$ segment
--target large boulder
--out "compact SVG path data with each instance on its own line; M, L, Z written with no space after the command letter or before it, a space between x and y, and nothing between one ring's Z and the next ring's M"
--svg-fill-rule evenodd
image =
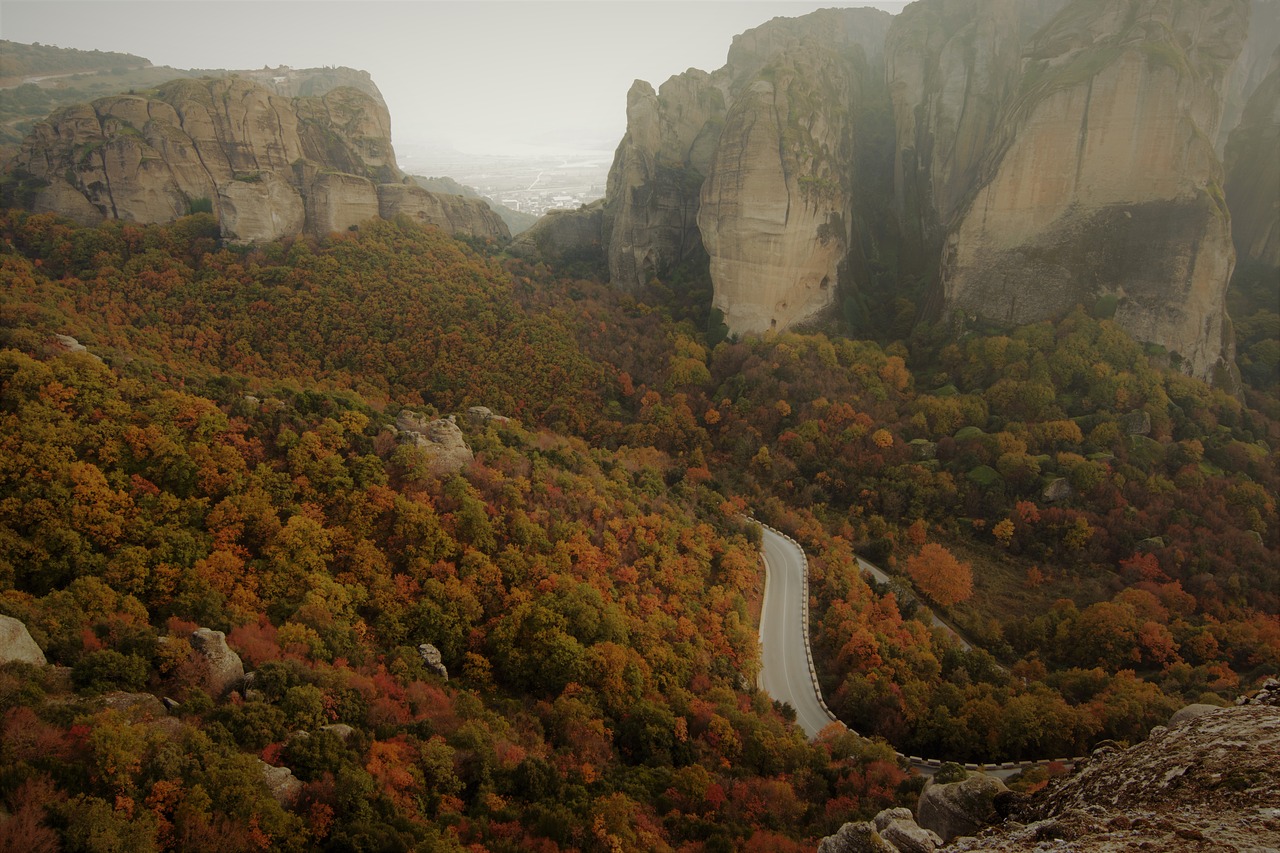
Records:
M892 845L901 853L931 853L943 843L937 833L919 826L910 810L905 808L896 808L882 811L874 818L873 823L883 839Z
M1202 703L1195 703L1185 706L1177 711L1170 717L1169 722L1170 726L1176 725L1185 721L1193 719L1204 714L1219 710L1219 706Z
M448 681L448 672L446 667L442 661L442 656L439 650L433 645L428 643L418 645L418 650L426 668L430 671Z
M917 806L916 821L920 827L935 832L945 843L958 836L973 835L981 829L997 821L998 817L994 802L997 795L1008 790L1001 780L981 774L973 774L961 781L943 784L927 784L921 795Z
M413 442L430 456L430 472L438 477L456 473L472 463L474 456L453 416L430 421L405 409L397 418L396 424L401 436Z
M258 759L263 780L271 794L282 807L289 808L296 804L304 787L302 781L296 778L289 767L276 767Z
M0 663L15 662L43 665L47 663L44 653L32 638L25 624L20 620L7 616L0 616Z
M243 682L245 675L243 663L239 656L227 646L225 633L205 628L200 628L191 634L190 642L193 649L207 665L206 687L211 695L217 697L222 696Z
M822 839L818 847L818 853L900 853L897 849L882 837L871 821L845 823L836 834Z

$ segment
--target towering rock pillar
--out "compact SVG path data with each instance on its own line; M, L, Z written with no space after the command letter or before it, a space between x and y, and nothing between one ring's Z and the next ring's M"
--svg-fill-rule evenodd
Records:
M995 139L980 168L977 190L949 230L941 264L942 292L948 315L1014 324L1053 318L1080 304L1091 308L1105 297L1116 302L1115 322L1139 340L1161 343L1185 371L1209 380L1228 381L1233 349L1224 298L1234 262L1221 166L1214 151L1225 81L1244 40L1248 19L1248 0L1206 0L1196 3L1169 3L1162 0L1074 0L1031 40L1017 95L1004 105Z

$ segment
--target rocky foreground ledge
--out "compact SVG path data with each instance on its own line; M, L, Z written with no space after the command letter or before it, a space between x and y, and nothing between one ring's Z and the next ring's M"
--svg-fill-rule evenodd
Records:
M1167 852L1280 850L1280 681L1271 678L1258 693L1234 707L1191 706L1175 715L1169 726L1154 728L1147 740L1128 749L1102 746L1072 776L1051 782L1043 791L1028 797L1001 790L988 797L962 796L984 776L924 789L916 815L917 827L902 808L880 814L874 821L846 824L838 834L822 840L820 853L963 851L1071 850L1075 853L1147 850ZM937 799L945 788L948 802L970 802L976 813L985 810L992 824L944 843L949 828L937 824L931 802Z

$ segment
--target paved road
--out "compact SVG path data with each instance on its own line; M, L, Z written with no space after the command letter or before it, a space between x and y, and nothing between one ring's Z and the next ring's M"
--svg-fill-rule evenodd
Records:
M762 528L762 553L766 569L766 581L760 631L762 667L759 685L774 698L789 703L796 711L796 722L811 738L832 722L821 703L810 671L805 649L803 619L803 554L795 544L768 528ZM964 766L1004 779L1040 761ZM899 757L907 761L923 775L932 776L942 761L938 759L910 758L899 753ZM858 558L859 567L883 582L889 577L875 565ZM1066 764L1078 763L1079 759L1059 759ZM970 645L956 633L957 638L967 649ZM951 626L939 622L949 632L955 633Z
M764 527L761 546L766 568L766 584L761 617L760 636L762 651L761 687L775 699L789 703L796 711L797 723L811 739L831 722L819 701L812 681L805 651L802 618L803 594L803 556L792 542Z

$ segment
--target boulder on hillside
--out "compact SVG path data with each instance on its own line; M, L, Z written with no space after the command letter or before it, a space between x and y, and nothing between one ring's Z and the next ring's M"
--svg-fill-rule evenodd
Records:
M916 821L920 827L934 832L946 843L959 836L973 835L984 827L996 822L998 815L994 803L997 795L1008 790L1002 781L994 777L974 773L962 781L943 784L927 784L921 794L917 807Z
M845 823L836 834L823 838L818 847L818 853L901 853L882 837L871 821Z
M1169 719L1168 725L1173 726L1180 723L1219 709L1219 706L1212 705L1204 703L1192 703L1175 712Z
M901 853L931 853L942 844L942 839L934 832L919 826L910 810L902 807L882 811L872 820L883 839L892 845Z
M456 473L472 463L474 455L465 440L453 416L429 421L424 417L406 410L397 415L396 425L402 439L406 438L425 450L430 457L430 472L438 477Z
M47 661L43 652L32 638L25 624L20 620L7 616L0 616L0 663L21 662L38 665L45 665Z
M132 717L158 719L168 716L168 710L165 704L157 697L148 693L136 693L117 691L101 695L100 700L104 708L120 711Z
M272 766L258 759L261 766L262 777L269 791L281 806L288 808L297 803L302 791L303 783L293 775L290 768Z
M227 646L225 633L205 628L201 628L191 633L190 642L193 649L206 662L208 670L206 686L211 696L218 697L224 695L243 681L245 674L243 663L238 655Z
M446 666L442 663L442 656L439 650L433 645L428 643L418 645L418 650L426 668L447 681L449 676Z

